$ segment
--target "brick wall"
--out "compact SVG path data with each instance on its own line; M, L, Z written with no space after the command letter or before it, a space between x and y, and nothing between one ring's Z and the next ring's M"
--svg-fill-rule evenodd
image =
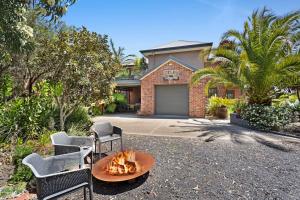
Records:
M140 93L140 87L133 87L131 88L130 89L130 98L128 102L130 104L140 103L141 94Z
M147 76L141 80L141 113L139 114L146 115L153 115L155 111L155 85L165 85L184 84L188 84L189 90L189 117L205 117L205 107L207 99L204 90L204 86L207 80L203 80L197 85L190 85L190 80L193 73L190 69L188 69L177 63L171 60L170 60L158 69ZM164 70L179 70L179 80L163 80L163 74Z

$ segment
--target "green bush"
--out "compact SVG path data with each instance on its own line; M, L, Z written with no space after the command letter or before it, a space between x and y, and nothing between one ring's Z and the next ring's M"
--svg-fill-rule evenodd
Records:
M209 98L209 101L207 106L207 110L209 114L216 116L216 113L217 109L223 106L226 106L229 112L229 113L233 111L234 106L237 100L235 99L230 99L219 97L213 96Z
M15 147L15 150L13 156L13 162L15 166L14 174L12 176L10 180L10 181L14 183L19 182L26 182L30 181L33 177L33 175L30 169L26 166L22 164L22 159L24 158L33 152L33 151L32 147L24 145L19 145Z
M232 107L233 112L237 112L239 110L240 111L246 106L246 102L245 102L242 100L237 100Z
M13 163L16 164L17 164L18 161L21 160L33 152L33 148L31 146L25 145L17 145L15 148L15 150L13 156Z
M117 104L113 103L111 103L107 105L106 108L106 112L110 113L114 113L117 107Z
M291 122L292 118L293 117L291 108L286 106L287 107L276 107L272 106L256 105L249 105L242 109L241 115L243 119L248 121L250 126L262 130L278 130L283 127L287 124Z
M65 128L66 130L70 129L73 125L75 125L84 129L86 129L90 127L92 123L90 119L90 117L88 113L88 109L84 107L80 106L78 108L74 109L74 110L67 118L65 122ZM60 121L59 114L59 110L56 106L54 109L53 107L52 113L51 115L54 120L55 124L55 128L58 130L60 129L59 125Z
M123 105L127 104L127 99L125 94L121 93L114 93L111 99L107 99L106 102L105 111L108 113L112 113L116 112L117 108L119 105Z
M101 109L100 106L98 106L94 104L92 104L89 108L88 113L92 116L98 116L103 114Z
M49 89L47 84L43 82L39 84L34 88L35 94L29 97L21 97L11 100L0 106L0 142L7 142L11 140L13 136L20 138L24 141L29 138L37 138L39 135L39 133L43 128L49 112L52 101L52 99L49 93Z
M113 102L117 104L117 105L120 104L127 104L127 100L125 95L122 93L114 93L113 96Z
M72 112L70 116L66 119L65 126L66 126L66 130L70 129L73 125L77 125L75 126L80 127L83 129L88 129L91 125L92 123L89 115L88 114L87 108L80 106Z
M80 125L76 124L72 124L70 128L69 126L68 133L69 135L82 136L87 136L89 134L88 130Z

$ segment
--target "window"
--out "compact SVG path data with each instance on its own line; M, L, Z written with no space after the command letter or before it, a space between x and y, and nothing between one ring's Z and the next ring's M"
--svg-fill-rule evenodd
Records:
M234 99L235 98L234 91L235 90L226 90L226 97L229 99Z
M217 96L218 96L218 93L217 88L209 88L208 93L208 97Z

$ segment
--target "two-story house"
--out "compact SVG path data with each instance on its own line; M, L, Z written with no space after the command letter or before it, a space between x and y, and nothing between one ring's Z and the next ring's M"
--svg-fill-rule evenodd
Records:
M198 85L191 85L190 81L193 74L196 70L204 67L204 64L207 60L207 56L201 56L201 51L206 51L212 49L212 43L204 43L200 42L179 40L163 45L140 51L148 60L148 69L146 73L137 80L125 80L117 82L118 88L125 89L128 93L130 104L140 104L140 115L177 115L195 117L205 117L205 108L207 100L204 89L206 80L201 81ZM219 96L226 96L226 92L234 93L230 95L238 95L235 90L221 91L221 88Z

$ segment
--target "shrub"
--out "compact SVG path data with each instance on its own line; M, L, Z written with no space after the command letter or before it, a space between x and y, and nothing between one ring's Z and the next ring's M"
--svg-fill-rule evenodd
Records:
M50 110L50 106L52 102L52 98L49 94L49 88L45 82L39 84L34 88L35 94L31 96L27 97L19 97L9 101L4 104L0 107L0 142L7 142L11 140L13 136L20 138L24 141L28 138L37 138L40 132L44 126L46 119Z
M117 104L127 104L127 100L125 95L122 93L114 93L113 96L113 102Z
M110 113L114 113L116 109L117 105L118 104L112 103L111 103L107 105L106 108L106 112Z
M84 128L82 126L74 124L72 124L70 128L68 130L69 135L82 136L87 136L89 132Z
M223 106L226 106L230 113L231 112L233 111L233 108L236 102L236 99L230 99L224 98L213 96L211 98L210 96L209 102L207 108L208 113L212 115L216 116L216 113L217 109Z
M89 107L88 112L91 116L98 116L103 114L101 108L101 107L99 104L98 106L95 104L93 104Z
M90 117L88 113L88 109L84 107L80 106L74 110L67 118L65 122L65 128L66 130L70 129L73 125L75 125L84 129L86 129L91 126L92 122L91 123ZM60 129L59 124L59 109L56 107L54 107L51 115L54 120L55 124L55 128L58 130Z
M241 113L242 118L248 121L250 126L262 130L277 130L283 127L287 124L291 122L292 116L291 112L291 108L287 107L276 107L272 106L256 105L249 105L244 108L243 109Z
M22 164L22 159L33 152L33 151L32 147L25 145L19 145L15 147L15 150L13 156L13 162L15 166L15 170L13 175L10 180L10 181L15 183L18 182L26 182L30 181L33 177L33 175L30 169L26 166Z
M67 118L65 123L66 129L67 131L71 126L75 125L84 129L88 129L91 125L92 123L88 114L87 108L80 106L72 112L70 116Z
M114 93L111 99L108 99L106 100L107 104L106 102L106 107L105 111L108 113L114 113L116 110L118 106L127 104L127 102L126 95L122 93Z
M246 103L242 100L237 100L232 107L233 112L238 112L239 111L240 112L246 105Z

